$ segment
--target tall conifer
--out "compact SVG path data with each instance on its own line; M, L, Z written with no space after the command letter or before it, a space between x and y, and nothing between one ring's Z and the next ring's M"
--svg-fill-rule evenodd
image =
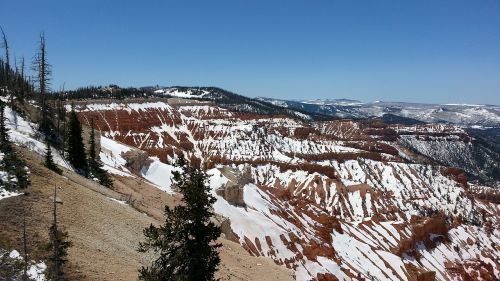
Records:
M68 280L64 270L65 265L67 261L67 250L72 244L68 239L68 233L61 230L57 220L57 206L58 202L57 193L57 188L58 187L54 186L53 211L53 222L49 230L49 239L48 250L50 251L49 264L47 271L48 280L57 281L63 281Z
M103 167L102 163L98 157L98 152L96 152L95 136L94 125L94 121L95 120L91 119L91 132L90 134L88 159L89 169L91 176L96 177L99 183L107 187L111 187L113 185L113 181L107 172L101 167Z
M53 157L51 147L49 143L47 141L46 146L47 146L45 156L45 166L49 169L59 174L63 173L62 172L61 169L57 166L53 160Z
M0 150L3 154L3 158L2 161L4 165L4 169L10 173L10 174L15 176L16 180L14 181L10 180L2 184L9 189L25 188L30 184L26 166L24 161L18 157L12 146L12 143L10 142L8 132L9 130L6 125L5 108L3 101L0 101Z
M82 129L81 124L75 111L74 112L74 108L70 113L69 120L66 150L66 155L67 159L72 166L82 174L87 175L88 173L88 167L86 158L85 149L83 142L82 133Z
M177 187L183 196L183 204L172 209L166 205L165 210L166 219L164 224L158 227L151 225L144 230L146 241L139 244L139 252L145 252L152 251L158 255L157 259L153 261L150 267L144 267L139 270L139 279L148 281L173 280L216 280L214 276L220 262L220 258L217 250L221 245L214 242L220 236L221 230L210 220L213 215L212 205L217 200L209 193L210 189L206 181L207 177L205 173L199 169L187 165L181 157L177 165L183 172L174 172L174 180Z

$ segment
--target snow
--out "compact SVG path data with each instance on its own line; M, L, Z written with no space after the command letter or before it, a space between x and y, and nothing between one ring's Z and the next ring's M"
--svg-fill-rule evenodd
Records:
M121 176L133 177L134 175L126 168L127 161L122 154L137 149L133 148L107 137L101 136L101 149L100 158L104 165L104 169L113 174ZM168 193L173 193L171 186L172 184L172 172L176 169L171 165L169 165L162 162L156 157L147 157L151 162L147 167L143 167L143 171L140 171L140 176L154 184L160 189Z
M500 107L496 105L468 104L429 104L409 103L378 101L367 103L345 99L291 101L260 98L259 99L273 104L292 109L300 109L307 108L312 111L322 114L329 115L341 118L367 118L380 117L386 114L393 114L398 116L410 118L430 123L452 123L465 126L478 125L487 125L497 127L500 125Z
M114 198L108 197L107 198L112 201L113 201L122 205L127 205L127 202L125 201L119 200Z
M21 255L20 254L17 250L12 250L9 254L9 258L14 259L22 259Z
M166 164L161 162L158 158L154 157L150 157L153 161L148 167L141 172L142 177L146 179L156 185L162 190L168 193L173 193L172 186L172 172L176 169L171 165Z
M171 96L183 98L201 98L205 96L210 93L207 91L203 91L200 93L196 93L189 89L185 91L182 91L176 88L165 88L167 89L162 89L154 91L154 93L159 94L169 95Z
M31 264L27 272L28 277L32 280L37 281L44 281L46 280L45 275L44 273L47 267L45 263L44 262L40 262L32 265Z
M0 188L0 200L5 199L11 197L17 196L23 194L23 193L14 192L12 191L8 191L1 187ZM2 173L1 171L0 173Z
M6 125L9 130L9 137L11 141L19 145L27 148L32 151L41 155L44 155L46 151L46 144L40 141L36 138L37 134L35 124L27 121L21 116L17 112L13 111L10 107L5 107ZM60 166L68 169L72 169L71 168L62 157L57 150L53 149L52 151L54 162Z
M47 267L45 263L43 262L39 262L37 263L33 261L30 261L28 267L27 274L29 279L35 281L44 281L47 279L46 278L44 273ZM16 250L12 250L9 254L9 258L18 260L23 262L23 258L20 253Z
M17 179L12 175L5 171L0 171L0 200L16 196L23 194L13 191L6 190L2 184L3 183L16 181ZM3 166L6 163L3 163L4 153L0 153L0 164L1 162Z
M379 280L400 280L392 271L386 270L386 266L383 259L377 255L366 255L372 252L372 250L370 246L346 234L342 234L335 232L332 235L332 243L339 256L343 261L348 263L360 272L365 272L365 277L369 278L373 276Z
M122 153L132 150L132 148L106 137L101 135L100 144L101 142L101 151L99 155L101 161L104 165L103 168L107 171L113 174L120 176L124 176L131 177L132 175L130 171L126 167L127 161L122 157Z
M407 272L403 262L400 257L397 256L389 252L380 250L375 251L395 270L401 280L407 280Z

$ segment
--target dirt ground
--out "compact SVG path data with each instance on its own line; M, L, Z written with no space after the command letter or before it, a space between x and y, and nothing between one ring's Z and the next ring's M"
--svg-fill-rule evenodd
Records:
M57 207L60 224L68 233L73 245L69 250L69 261L68 272L71 280L137 280L137 269L150 262L151 258L137 252L137 245L143 238L142 229L152 223L157 224L161 222L164 204L173 205L180 201L178 197L168 195L144 181L138 179L126 178L115 179L115 191L105 188L70 171L64 171L62 177L44 168L40 156L25 150L20 150L30 167L32 185L25 191L28 194L0 200L0 246L18 250L22 249L21 244L23 214L26 212L30 259L43 259L46 252L44 248L48 238L48 231L52 218L52 198L55 184L57 188L57 196L63 202ZM276 265L271 259L250 256L239 244L220 238L223 245L220 252L222 261L217 276L223 280L293 280L292 272L284 267ZM129 201L132 206L118 203L109 198Z

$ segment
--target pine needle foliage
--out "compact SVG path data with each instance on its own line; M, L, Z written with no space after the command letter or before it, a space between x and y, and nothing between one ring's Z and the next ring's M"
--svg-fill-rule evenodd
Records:
M152 251L158 256L149 267L144 267L139 270L139 279L147 281L165 281L169 280L204 281L216 280L214 276L220 262L219 254L217 250L222 245L215 242L222 232L211 220L214 214L212 206L216 200L210 193L210 189L207 183L207 177L204 171L187 165L184 158L180 158L176 165L180 171L175 172L173 177L176 187L183 195L182 204L172 209L166 205L165 210L165 223L158 227L151 225L143 230L146 240L139 245L139 252L147 252Z
M61 175L62 171L55 163L53 159L52 150L50 145L47 141L47 146L45 156L45 163L44 163L47 168Z
M113 187L113 182L110 176L107 171L103 169L103 165L98 156L98 154L96 151L95 136L94 125L94 121L95 120L91 119L91 130L89 142L88 160L88 164L91 177L95 177L101 185L108 187Z
M64 281L69 280L66 275L64 269L67 262L67 254L68 248L72 246L72 244L68 239L68 233L62 230L61 229L58 223L57 216L57 204L59 203L57 199L57 188L58 187L54 186L53 207L53 220L52 224L49 229L49 242L47 248L50 254L48 260L47 274L48 280L55 281Z
M13 190L26 188L30 184L28 172L27 168L24 161L19 157L14 149L12 144L9 138L9 130L6 125L5 106L3 101L0 101L0 152L2 156L0 159L0 170L4 170L11 176L5 181L0 179L0 186L2 186L8 190Z
M66 150L66 157L69 163L80 173L86 176L88 173L88 168L86 155L82 135L82 127L77 115L73 109L70 113L69 119Z

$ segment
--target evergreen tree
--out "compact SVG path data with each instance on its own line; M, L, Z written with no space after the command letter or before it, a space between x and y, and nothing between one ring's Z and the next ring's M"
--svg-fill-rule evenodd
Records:
M62 170L57 166L53 160L52 152L51 147L48 141L47 140L46 147L47 145L45 156L45 166L49 169L59 174L63 173L62 172Z
M151 225L143 230L146 240L139 245L139 252L153 251L159 257L153 261L150 267L142 267L139 271L139 279L148 281L173 280L201 280L215 280L214 274L220 262L220 258L217 250L221 245L214 242L220 235L221 231L210 219L213 215L212 205L216 200L209 192L209 187L206 182L207 175L199 169L186 165L184 158L179 158L177 165L183 172L174 172L174 179L176 186L183 196L183 203L173 209L167 206L165 208L165 224L158 227Z
M0 151L1 151L6 154L11 152L12 148L11 144L9 140L8 132L8 128L6 126L5 107L4 102L0 100Z
M8 189L26 188L29 184L29 179L26 166L23 160L18 157L13 149L12 145L9 139L8 132L8 128L6 127L5 108L3 101L0 101L0 152L4 153L2 161L3 167L9 174L13 175L17 179L14 181L10 180L7 182L0 182Z
M68 280L65 275L64 266L67 261L67 250L73 244L67 239L68 235L67 232L60 230L58 225L57 218L57 188L58 187L54 186L53 211L53 222L49 230L49 240L48 248L50 251L49 264L47 268L47 272L48 280L55 281L61 281Z
M112 179L109 175L102 167L103 166L97 155L96 150L95 140L94 121L95 120L91 119L91 130L89 144L89 161L88 159L89 170L92 176L98 179L99 183L107 187L112 187L113 183Z
M69 121L68 132L67 136L66 155L67 159L76 170L85 175L89 174L88 173L88 169L84 146L82 136L82 129L81 124L74 109L70 112Z

